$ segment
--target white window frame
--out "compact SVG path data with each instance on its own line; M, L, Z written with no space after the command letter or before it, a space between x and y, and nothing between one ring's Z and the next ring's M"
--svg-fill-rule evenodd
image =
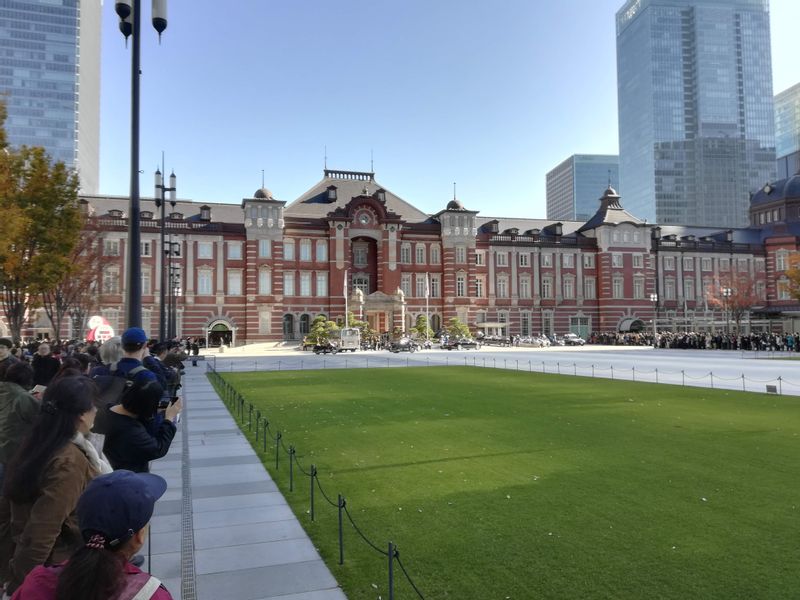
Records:
M402 243L400 251L400 264L411 264L411 243Z
M198 243L197 259L213 259L213 242L204 242L202 241Z
M299 296L306 297L310 297L312 294L312 280L310 272L301 272L299 278Z
M104 240L103 252L104 256L120 256L120 240Z
M283 243L283 259L286 261L295 261L295 239L285 239Z
M206 269L198 269L198 274L197 295L212 295L214 292L213 270L205 268Z
M283 296L295 296L295 271L283 272Z
M466 274L462 272L456 273L456 297L466 297L467 293Z
M426 264L425 255L426 254L425 249L425 245L420 243L415 246L415 264Z
M530 254L527 252L522 252L518 254L519 258L519 260L518 258L520 268L521 267L527 267L529 266L530 258Z
M259 295L266 295L264 296L272 295L272 273L270 269L260 269L258 279Z
M467 261L467 256L466 247L462 245L455 246L455 262L458 264L465 264Z
M229 270L227 273L227 295L232 296L241 296L243 292L243 275L241 270Z
M593 254L583 254L583 267L589 269L593 269L595 266L595 258Z
M316 262L322 263L326 263L328 260L328 245L327 241L323 240L317 240L316 245L315 254Z
M299 260L302 262L312 262L312 247L310 239L301 239L299 246Z
M583 288L584 299L591 300L596 299L596 279L593 277L584 278L584 283Z
M612 280L612 298L616 299L620 299L624 298L624 279L621 277L614 277Z
M540 256L541 267L548 267L546 268L552 267L553 263L553 257L552 253L542 253Z
M153 242L146 240L140 240L141 257L153 257Z
M328 295L328 273L324 272L317 272L316 275L316 296L320 297L324 297Z
M431 264L441 264L441 247L437 244L435 245L431 245L430 250L430 254L431 258L430 260Z
M508 267L508 252L497 252L495 256L496 256L496 266L501 267Z
M623 260L623 255L620 253L612 253L612 265L611 263L612 268L623 268L624 263Z
M227 258L230 260L241 260L243 257L243 246L242 242L229 241L227 244Z
M574 254L570 253L564 253L561 255L562 259L562 268L574 268Z

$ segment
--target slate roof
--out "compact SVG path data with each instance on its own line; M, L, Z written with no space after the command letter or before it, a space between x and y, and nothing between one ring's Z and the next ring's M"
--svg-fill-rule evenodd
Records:
M752 205L764 204L787 199L800 199L800 173L794 176L768 184L763 187L753 195L750 201Z
M385 203L388 211L396 213L409 223L427 222L432 217L421 211L375 181L374 173L342 171L325 169L324 178L296 200L287 205L284 211L284 217L323 218L330 212L346 206L354 197L363 195L366 187L367 195L371 195L379 189L383 189L385 193ZM334 185L337 189L337 199L333 202L328 202L327 188Z
M600 207L593 217L577 230L580 232L595 229L602 225L626 223L642 224L645 222L625 210L620 202L621 198L613 188L609 186L600 199Z
M172 212L181 213L186 221L199 221L201 207L206 206L211 209L211 222L229 223L236 224L243 223L244 215L241 204L198 202L194 202L190 200L177 200L174 210L168 203L166 207L167 216ZM92 216L98 217L107 216L110 210L121 210L127 218L129 200L127 196L87 195L79 196L89 202ZM142 197L140 201L140 210L153 212L155 218L160 218L160 210L156 206L153 198Z
M712 237L714 241L721 242L726 241L726 237L728 228L722 229L718 228L694 226L670 225L659 226L661 238L671 235L675 235L678 241L687 236L694 236L699 241L701 237ZM755 228L739 228L737 229L731 229L733 236L732 242L735 244L761 244L762 240L762 230Z
M484 216L480 215L476 217L476 227L480 227L492 221L498 221L498 231L500 234L509 229L515 228L519 230L520 236L530 229L537 229L542 230L546 227L558 223L562 223L562 235L567 236L575 234L584 223L583 221L563 221L542 219L498 217Z

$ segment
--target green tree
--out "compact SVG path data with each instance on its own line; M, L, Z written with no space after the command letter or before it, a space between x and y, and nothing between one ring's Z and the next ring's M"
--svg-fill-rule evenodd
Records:
M456 317L454 317L449 320L447 328L448 335L452 337L464 337L468 338L471 337L471 333L467 325L465 324Z
M339 326L334 322L329 320L323 315L318 315L311 323L309 334L307 335L307 339L314 344L321 344L330 340L333 335L339 331Z
M4 146L0 152L0 275L2 303L13 337L18 340L28 311L37 307L43 294L52 290L70 269L70 257L81 235L82 219L78 202L78 176L61 162L52 163L43 148L22 146L18 151ZM4 144L4 133L0 138L0 143ZM0 118L5 118L2 108Z
M415 326L411 330L412 332L417 334L419 338L425 339L429 339L433 337L434 333L429 326L428 320L425 315L418 315Z

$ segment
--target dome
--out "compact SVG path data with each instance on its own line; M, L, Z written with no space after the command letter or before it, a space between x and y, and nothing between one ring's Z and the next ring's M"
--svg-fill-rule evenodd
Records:
M264 187L259 189L255 192L253 197L257 199L273 199L272 191Z
M458 200L454 199L447 203L447 210L464 210L463 206Z
M611 197L619 197L619 196L615 189L609 185L607 189L605 191L603 195L604 198Z

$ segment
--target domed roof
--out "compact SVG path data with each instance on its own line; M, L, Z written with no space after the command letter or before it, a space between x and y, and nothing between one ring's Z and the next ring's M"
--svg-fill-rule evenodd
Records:
M613 197L619 197L619 196L615 189L609 185L607 189L605 191L603 195L604 198Z
M257 199L273 199L272 191L264 187L259 189L255 192L253 197Z
M463 205L456 199L454 199L447 203L447 210L465 210Z
M758 204L790 199L800 199L800 173L786 179L766 184L751 197L751 204Z

